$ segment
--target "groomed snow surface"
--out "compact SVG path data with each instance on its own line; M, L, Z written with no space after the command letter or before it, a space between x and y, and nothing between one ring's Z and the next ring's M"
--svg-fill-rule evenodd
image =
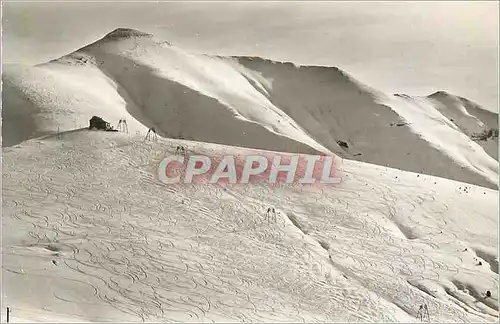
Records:
M379 322L415 322L419 304L428 304L431 322L492 322L498 320L498 266L497 235L498 191L439 178L346 160L340 167L343 183L320 189L291 187L275 188L262 184L221 187L205 185L164 185L155 179L155 166L165 154L173 154L177 145L187 145L190 154L252 154L253 150L204 143L161 139L156 142L144 141L144 136L83 130L25 142L15 147L3 149L3 309L11 307L11 321L126 321L231 322L249 321L310 322L358 321ZM272 205L277 210L276 221L266 219L266 209ZM492 298L483 297L486 290L492 291Z

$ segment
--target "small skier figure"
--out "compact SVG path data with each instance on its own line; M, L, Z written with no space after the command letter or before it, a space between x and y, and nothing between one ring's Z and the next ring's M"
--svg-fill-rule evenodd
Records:
M491 297L491 291L487 290L486 293L486 297L488 297L486 298Z

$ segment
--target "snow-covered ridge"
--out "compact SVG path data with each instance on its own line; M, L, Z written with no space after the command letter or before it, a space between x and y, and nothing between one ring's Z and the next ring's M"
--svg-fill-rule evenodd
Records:
M424 173L490 186L496 187L498 175L497 148L498 139L494 139L478 143L473 142L468 134L461 131L453 133L454 146L438 145L431 141L435 121L431 115L441 114L437 103L427 100L427 107L430 111L421 120L422 127L415 129L412 120L413 116L406 113L397 106L402 104L395 99L361 83L345 72L337 68L310 66L293 67L290 63L270 62L264 59L243 57L238 59L241 64L250 69L260 72L263 77L273 80L273 90L269 99L295 120L299 120L303 129L336 154L347 158ZM483 125L481 130L494 126L498 115L477 114ZM410 110L421 111L418 100L404 100ZM440 121L451 131L458 127L451 121L441 117ZM338 146L338 140L349 144L347 149ZM470 162L464 163L462 157L472 155ZM481 165L480 170L474 166L474 159ZM475 178L479 173L482 180ZM482 148L490 146L488 150Z
M498 162L492 157L488 155L480 145L475 142L454 123L453 119L449 119L437 109L429 99L420 97L413 97L405 95L397 95L392 98L381 101L387 104L391 107L410 124L411 128L431 145L450 157L464 168L471 170L476 170L489 179L493 184L498 180ZM457 107L457 111L466 116L474 117L467 114L465 108L461 107Z
M449 151L457 150L430 142L427 128L416 130L399 109L379 100L382 94L365 86L347 73L335 67L297 66L292 63L275 62L257 57L224 57L189 53L170 43L155 39L153 35L134 30L119 28L101 39L59 59L27 69L6 69L4 79L6 84L4 112L11 130L3 133L5 145L10 145L51 132L64 131L86 126L91 115L98 115L115 125L121 117L129 119L133 133L154 127L161 136L269 150L308 153L327 152L342 157L416 172L420 172L495 188L498 166L487 155L496 158L495 140L479 143L483 150L458 154L462 156L473 154L472 164L478 163L486 167L464 167L464 163ZM454 130L456 146L463 150L470 150L469 134L452 122L447 122L445 126ZM492 115L467 113L454 109L466 119L475 120L479 130L494 124ZM15 119L28 110L30 128L21 132ZM432 100L428 104L446 116L444 112L451 103ZM461 101L470 110L471 105Z
M121 38L142 37L153 37L153 35L148 33L147 33L137 30L129 28L118 28L107 34L107 35L103 38L107 40Z

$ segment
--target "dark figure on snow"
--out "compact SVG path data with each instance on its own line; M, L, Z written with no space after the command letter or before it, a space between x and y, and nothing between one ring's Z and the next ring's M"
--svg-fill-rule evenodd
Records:
M276 212L274 207L269 207L267 210L266 214L266 218L267 218L269 224L270 217L273 216L275 222L277 221L276 216Z
M128 128L127 124L126 119L122 118L121 120L120 118L118 125L117 124L117 129L118 131L128 133Z
M101 118L97 116L93 116L89 121L89 130L94 129L107 131L111 129L110 124Z
M157 135L154 127L153 127L149 129L147 134L146 135L145 140L157 140Z
M180 153L185 154L186 152L186 148L183 146L177 146L176 149L176 154Z
M424 318L427 317L427 319L430 319L428 308L426 304L422 305L421 304L417 313L417 318L419 318L422 322Z

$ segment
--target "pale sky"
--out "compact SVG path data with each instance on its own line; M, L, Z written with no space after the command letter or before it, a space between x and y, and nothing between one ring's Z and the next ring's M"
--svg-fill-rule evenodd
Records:
M223 3L219 2L121 3L84 3L80 2L48 3L39 1L32 3L3 3L3 63L37 64L67 54L96 40L118 27L134 28L154 34L157 38L169 41L188 50L212 54L260 56L281 61L291 61L300 64L335 66L340 68L367 85L387 93L406 93L412 95L427 95L438 90L444 90L470 99L490 110L498 111L498 89L499 1L451 2L372 2L316 2L312 3L272 2Z

